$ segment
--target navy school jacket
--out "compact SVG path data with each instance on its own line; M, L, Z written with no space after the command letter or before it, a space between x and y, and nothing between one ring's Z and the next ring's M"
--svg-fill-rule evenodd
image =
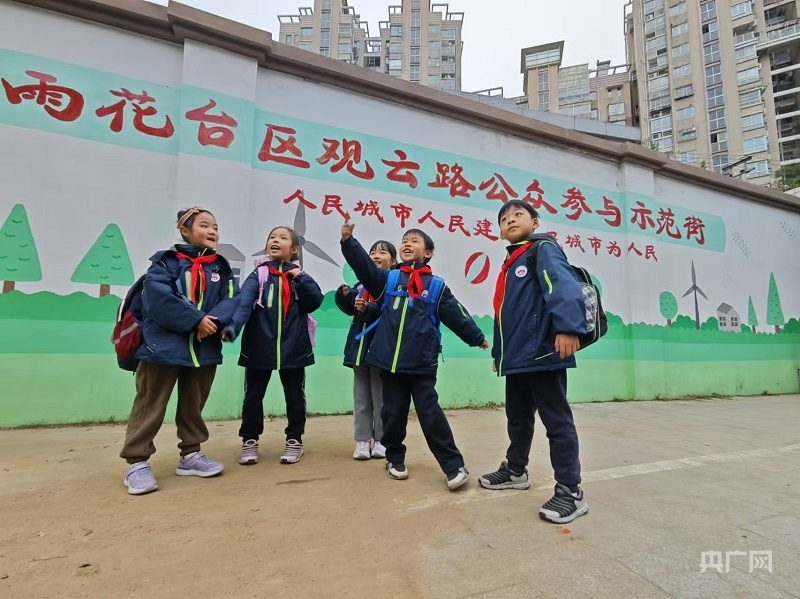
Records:
M365 359L364 364L394 373L435 375L438 367L439 337L429 316L426 303L418 300L411 305L408 297L397 297L382 314ZM356 239L352 237L342 243L343 256L380 307L389 271L378 268ZM441 294L437 311L440 321L470 346L479 346L484 340L485 336L466 310L460 305L446 285ZM406 291L409 275L401 272L400 279L402 290ZM431 275L421 275L426 290L430 286ZM415 268L425 266L416 263Z
M209 253L208 249L181 244L167 250L159 252L150 258L152 263L145 276L142 303L143 320L141 329L144 341L137 353L138 360L149 363L196 367L222 364L221 332L230 322L237 304L238 286L229 264L225 258L218 254L214 263L203 265L206 278L206 289L196 306L187 299L187 281L191 267L190 261L177 259L177 252L193 257ZM205 315L217 317L218 332L200 342L196 340L195 330Z
M577 335L586 333L585 306L581 287L570 265L551 235L535 234L527 239L534 241L529 250L520 256L508 270L503 301L494 322L494 339L492 354L499 376L521 373L571 368L576 365L574 356L562 360L555 352L555 338L558 333ZM538 246L535 264L532 249L538 239L543 241ZM507 247L508 256L517 249L518 244Z
M364 358L367 353L374 334L374 330L369 332L360 339L354 337L363 332L380 314L378 305L374 302L367 303L367 309L363 313L355 310L355 301L358 295L364 291L364 286L358 283L354 287L349 287L350 293L345 297L341 287L336 291L335 298L337 307L346 314L353 317L344 347L344 365L348 367L361 366Z
M258 272L256 268L243 283L238 305L231 327L236 336L244 326L239 365L247 368L273 370L300 368L314 364L314 354L308 331L307 315L318 309L323 302L323 293L311 276L304 272L291 279L292 297L285 319L280 276L269 274L265 283L261 299L263 307L255 305L259 288ZM265 264L282 272L300 267L291 263L270 261Z

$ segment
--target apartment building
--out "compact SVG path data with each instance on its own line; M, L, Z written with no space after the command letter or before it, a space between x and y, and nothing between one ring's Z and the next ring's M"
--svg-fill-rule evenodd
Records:
M797 0L631 0L625 10L626 44L634 88L633 95L642 136L655 148L682 162L749 180L755 184L770 185L773 173L784 163L800 162L800 121L795 121L798 109L794 73L800 64L800 27L796 26Z
M448 4L433 4L426 0L406 0L388 7L388 19L379 23L379 35L371 38L368 25L345 0L315 0L314 7L300 8L297 15L280 16L280 41L347 62L369 68L400 78L438 89L460 91L461 87L462 33L463 13L450 11Z
M596 119L611 123L633 125L634 115L629 69L628 65L611 66L610 61L597 61L595 69L586 64L561 67L564 41L550 43L526 48L521 51L521 71L524 77L523 89L529 109L589 119Z

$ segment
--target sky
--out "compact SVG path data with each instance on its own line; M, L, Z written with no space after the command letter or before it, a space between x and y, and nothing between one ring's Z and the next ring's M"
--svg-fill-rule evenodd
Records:
M593 67L597 60L611 60L612 65L623 64L625 60L623 28L623 7L626 0L563 0L553 3L542 0L449 0L450 12L465 12L462 37L464 44L462 86L464 92L503 86L507 97L522 95L523 78L520 72L520 52L523 48L565 39L563 66L588 63ZM310 0L180 0L185 4L271 32L277 38L279 27L277 15L297 14L297 7L313 5ZM377 34L379 21L388 19L388 5L399 3L392 0L349 0L351 4L369 25L372 36ZM164 6L168 0L150 0Z

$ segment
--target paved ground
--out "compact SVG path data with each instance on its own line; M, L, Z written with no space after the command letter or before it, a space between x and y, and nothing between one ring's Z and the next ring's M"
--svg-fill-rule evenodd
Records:
M283 421L270 421L261 465L238 467L236 422L214 423L207 452L230 466L219 479L202 480L174 477L173 426L163 428L153 466L162 488L150 497L129 497L121 483L125 465L116 456L124 430L120 426L0 431L0 597L12 599L55 597L69 598L374 597L600 597L775 598L800 596L800 396L669 402L585 404L576 407L590 514L563 528L538 520L536 509L550 495L552 483L544 434L535 439L532 471L535 486L529 491L488 492L477 488L477 475L498 466L506 443L502 411L457 411L449 416L474 478L463 492L449 493L415 423L410 426L409 481L390 481L379 461L353 462L349 417L316 418L309 422L305 458L295 466L277 464ZM772 571L750 568L749 551L772 551ZM712 568L701 574L701 552L721 552L721 573Z

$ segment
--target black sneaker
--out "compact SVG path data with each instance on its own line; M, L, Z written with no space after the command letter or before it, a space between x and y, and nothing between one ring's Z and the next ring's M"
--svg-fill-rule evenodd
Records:
M447 484L450 491L454 491L466 484L469 478L469 473L465 466L456 471L447 474Z
M387 473L390 478L397 480L403 480L407 479L409 475L407 470L403 462L397 463L393 463L386 461L386 467Z
M568 487L558 482L555 486L554 496L544 504L539 511L539 515L541 519L560 524L568 523L587 513L589 509L587 504L584 500L584 495L583 491L579 489L577 498L571 493Z
M526 469L521 473L516 473L510 470L506 461L501 463L500 467L497 471L484 475L479 478L479 483L482 487L492 490L515 489L524 490L530 488L530 483L528 477L528 473Z

